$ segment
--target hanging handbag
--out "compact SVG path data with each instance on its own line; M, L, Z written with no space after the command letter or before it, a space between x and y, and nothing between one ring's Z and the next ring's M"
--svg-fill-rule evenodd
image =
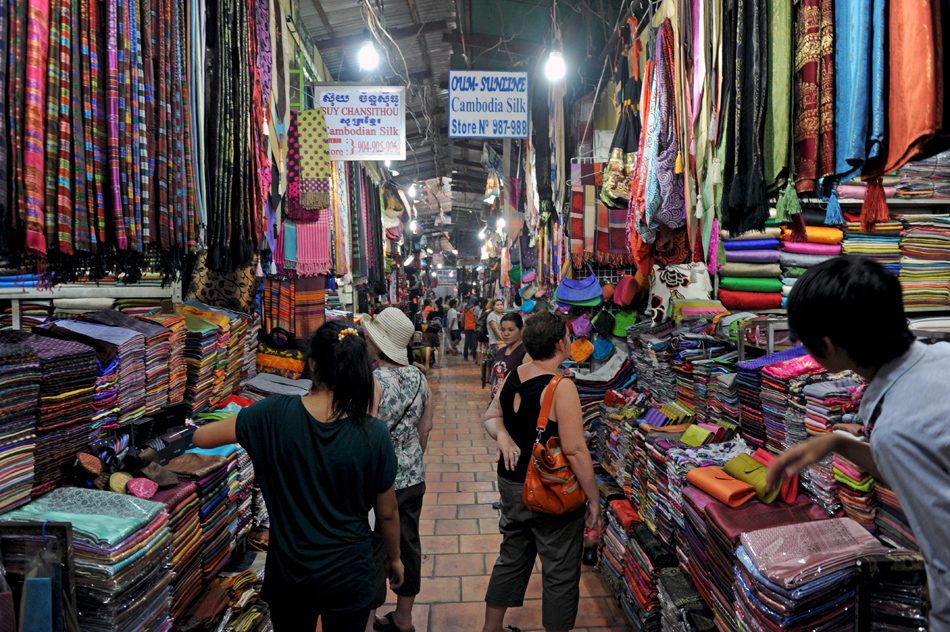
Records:
M583 506L587 499L566 457L561 449L559 437L550 437L545 443L541 443L541 438L548 423L548 418L556 390L563 376L554 376L542 395L542 403L537 425L537 439L533 447L523 488L522 501L527 508L537 512L551 514L564 514L569 513Z
M558 300L564 303L578 304L590 301L597 301L598 305L603 293L598 279L594 273L592 268L588 265L589 276L579 280L563 278L557 289L557 294Z

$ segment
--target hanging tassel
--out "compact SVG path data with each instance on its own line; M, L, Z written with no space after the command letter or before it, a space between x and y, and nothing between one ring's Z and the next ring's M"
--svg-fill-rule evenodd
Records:
M886 222L890 217L881 176L871 180L868 185L861 211L860 217L862 228L865 232L870 232L874 230L874 225L879 222Z
M272 275L276 275L278 274L278 270L275 262L272 260L270 263L269 270L269 274Z
M790 240L794 242L807 242L807 230L805 221L803 215L800 213L791 216L790 222L792 231Z
M720 247L723 247L719 239L719 226L718 219L714 217L710 237L709 252L707 264L710 274L715 274L719 268L720 255L719 252ZM723 253L723 262L725 261Z
M700 194L697 198L695 214L694 215L696 219L702 219L705 215L705 208L703 204L702 195Z
M838 196L836 186L831 192L827 202L826 213L824 224L830 226L839 226L844 224L844 220Z
M792 220L795 215L800 215L802 211L797 192L790 179L788 184L781 194L776 205L776 218L781 222L788 222Z
M680 151L677 155L675 165L675 174L683 174L683 163L682 154Z
M722 164L720 158L713 158L710 169L710 179L711 183L716 184L722 184L723 182Z

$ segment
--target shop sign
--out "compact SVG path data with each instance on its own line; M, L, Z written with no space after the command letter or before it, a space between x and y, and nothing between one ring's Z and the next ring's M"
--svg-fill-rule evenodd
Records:
M336 161L385 160L406 160L406 101L405 86L347 86L325 85L316 87L316 98L324 113L327 127L330 159Z
M528 76L526 72L488 71L454 71L449 72L449 138L527 138L529 134L529 115Z

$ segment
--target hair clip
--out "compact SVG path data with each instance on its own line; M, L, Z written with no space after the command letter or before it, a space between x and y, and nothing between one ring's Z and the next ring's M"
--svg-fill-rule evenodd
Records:
M346 336L359 336L359 332L353 328L346 328L341 331L338 335L338 341L342 342Z

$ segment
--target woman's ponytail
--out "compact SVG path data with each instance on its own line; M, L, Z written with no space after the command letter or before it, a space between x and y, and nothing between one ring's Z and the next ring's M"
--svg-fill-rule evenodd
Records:
M315 364L314 382L333 392L333 411L336 417L362 419L367 416L375 394L374 381L367 345L362 333L352 325L330 321L319 328L312 337L310 355Z

